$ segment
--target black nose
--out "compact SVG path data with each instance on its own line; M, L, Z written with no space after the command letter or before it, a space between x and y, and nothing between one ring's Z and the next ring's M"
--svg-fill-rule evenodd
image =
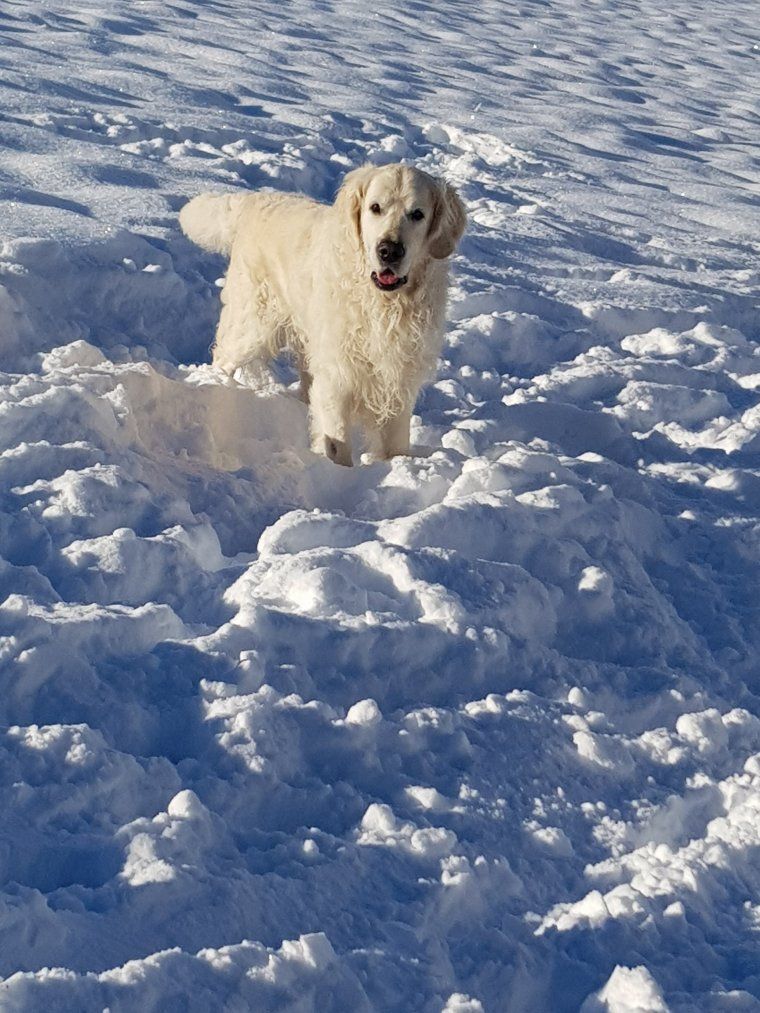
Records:
M402 243L386 239L379 242L377 248L377 253L381 262L385 264L396 263L403 259L405 252L405 248Z

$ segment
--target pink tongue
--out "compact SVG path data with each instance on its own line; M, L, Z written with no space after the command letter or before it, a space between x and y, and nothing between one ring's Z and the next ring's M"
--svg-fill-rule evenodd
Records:
M380 280L384 283L388 284L392 284L396 282L398 278L393 272L388 269L384 269L379 275Z

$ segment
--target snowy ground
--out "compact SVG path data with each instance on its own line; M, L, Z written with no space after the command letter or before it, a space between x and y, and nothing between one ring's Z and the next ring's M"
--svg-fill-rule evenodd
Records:
M7 0L0 10L0 571L0 1010L401 1011L408 1013L743 1011L760 1010L760 420L757 9L752 1L564 0L469 4L409 2L376 10L362 3ZM200 189L271 186L329 199L348 166L402 158L447 175L466 199L472 223L456 260L449 339L437 382L422 394L414 427L416 457L343 471L307 452L304 413L284 374L264 393L218 379L207 364L222 266L179 235L175 211Z

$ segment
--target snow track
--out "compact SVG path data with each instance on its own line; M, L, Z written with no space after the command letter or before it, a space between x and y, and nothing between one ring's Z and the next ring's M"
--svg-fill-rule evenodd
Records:
M632 3L421 4L375 14L351 4L125 3L64 5L17 0L0 11L0 212L0 806L0 1007L4 1010L277 1010L493 1013L757 1010L759 1006L760 814L760 401L756 123L758 45L752 4ZM471 224L455 262L449 334L437 381L422 392L413 425L414 457L341 470L307 451L305 414L284 366L264 391L219 377L207 363L223 264L191 247L177 231L176 209L199 189L272 186L329 200L348 166L407 158L447 177L466 198Z

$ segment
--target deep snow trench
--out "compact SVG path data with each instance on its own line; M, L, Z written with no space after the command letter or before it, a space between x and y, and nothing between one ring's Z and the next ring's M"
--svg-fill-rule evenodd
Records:
M415 2L374 13L353 2L290 3L10 0L0 12L0 1010L507 1013L760 1010L760 317L758 313L758 44L755 4L592 0L467 4ZM454 263L449 333L437 380L422 392L413 426L414 457L341 470L307 451L305 410L283 369L263 392L220 377L207 366L223 266L179 235L176 210L200 189L271 186L329 200L349 167L402 159L447 176L466 200L471 224Z

